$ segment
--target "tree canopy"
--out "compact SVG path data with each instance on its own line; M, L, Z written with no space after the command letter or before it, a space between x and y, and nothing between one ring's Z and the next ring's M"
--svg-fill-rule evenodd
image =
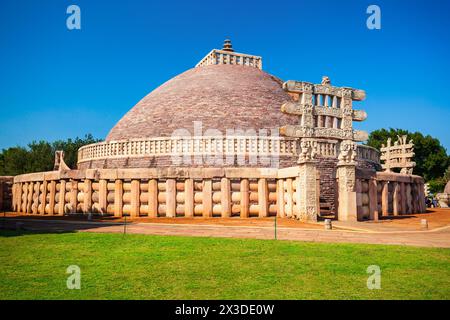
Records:
M59 140L52 142L52 143L44 141L34 141L28 144L27 147L20 147L20 146L3 149L0 154L0 176L5 175L15 175L34 172L49 171L53 169L55 151L59 150L63 150L65 154L64 160L70 168L75 168L77 163L77 151L81 146L101 141L94 138L90 133L81 138L77 137L75 139Z
M422 176L423 176L426 182L431 182L435 187L432 188L437 192L443 182L444 174L450 165L450 157L447 153L446 149L442 146L439 140L428 135L424 136L421 132L410 132L407 130L389 128L391 129L381 129L373 131L370 134L366 144L379 150L382 144L386 144L388 138L392 138L392 141L396 141L398 136L404 135L408 135L408 141L412 138L414 145L414 161L416 162L416 166L413 173ZM438 185L436 185L436 181L440 181Z

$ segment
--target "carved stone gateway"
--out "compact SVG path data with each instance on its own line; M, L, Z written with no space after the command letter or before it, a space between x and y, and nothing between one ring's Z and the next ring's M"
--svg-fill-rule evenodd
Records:
M387 143L386 147L383 143L381 150L381 158L379 158L385 162L382 165L383 169L388 172L391 172L393 168L399 168L401 169L400 173L408 174L411 175L416 164L416 163L411 160L414 156L414 145L412 139L407 143L407 135L398 136L398 140L391 146L391 138L387 139Z
M282 112L299 116L299 125L286 125L279 130L285 136L298 138L300 142L299 164L304 167L308 164L308 170L315 172L316 168L313 158L318 153L317 147L323 140L334 141L339 149L336 177L338 182L338 220L357 220L356 194L355 185L356 181L355 174L357 151L356 141L365 141L368 137L368 132L353 130L353 121L364 121L367 117L366 111L353 109L353 101L360 101L365 99L365 91L344 87L333 87L328 77L324 76L321 84L314 84L306 82L290 81L284 83L283 88L293 97L294 101L283 104L281 108ZM304 185L306 195L311 190L315 190L315 186L309 185ZM314 205L316 199L307 200ZM315 212L319 213L320 208L316 207ZM306 215L307 219L313 219L310 215Z

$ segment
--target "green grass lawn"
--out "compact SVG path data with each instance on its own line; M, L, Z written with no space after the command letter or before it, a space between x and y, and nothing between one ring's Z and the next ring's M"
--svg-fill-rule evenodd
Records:
M0 299L450 299L450 250L393 246L344 244L328 244L263 240L204 238L163 236L81 233L48 234L18 233L10 231L0 231ZM70 265L78 265L81 269L81 290L69 290L66 286L66 268ZM382 271L381 290L368 290L366 284L368 276L366 270L369 265L379 265Z

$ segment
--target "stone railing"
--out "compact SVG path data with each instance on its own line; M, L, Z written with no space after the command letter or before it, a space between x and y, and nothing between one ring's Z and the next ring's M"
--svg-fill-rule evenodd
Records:
M81 147L78 151L78 163L94 160L109 158L156 156L205 155L234 155L283 156L295 156L297 153L297 141L293 139L278 137L235 136L227 137L202 136L200 137L168 137L141 139L135 139L95 143Z
M374 172L370 170L358 169L356 173L356 189L358 220L377 220L382 217L393 216L408 214L421 213L426 211L425 202L424 182L423 178L419 176L402 174L389 172Z
M157 156L203 155L223 154L224 156L231 155L247 155L270 156L291 157L296 158L298 155L298 142L295 138L272 137L187 137L169 137L167 138L160 138L138 139L104 142L87 145L80 148L78 152L78 163L95 160L119 158L134 157ZM336 158L338 153L338 140L332 140L318 139L315 152L320 156L330 158ZM358 145L357 152L357 159L379 163L379 153L376 149L366 146Z
M380 162L380 152L376 149L372 147L364 145L358 145L357 148L357 160L361 160L370 161L379 164Z
M226 64L233 65L239 65L255 67L262 70L262 57L258 56L251 55L221 50L214 49L201 60L196 66L197 67L212 65Z
M67 170L27 174L14 177L13 194L13 210L19 213L47 216L80 213L86 214L93 213L118 217L128 215L134 218L144 216L152 218L161 217L224 217L239 216L244 218L251 217L265 217L278 215L282 217L298 217L300 196L299 170L297 166L280 171L270 168L199 168L111 169ZM318 187L318 183L314 183L312 187Z

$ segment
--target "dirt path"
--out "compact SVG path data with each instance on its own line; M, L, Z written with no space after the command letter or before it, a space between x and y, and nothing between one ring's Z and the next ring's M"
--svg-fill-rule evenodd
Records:
M328 230L282 226L277 229L277 239L282 240L321 242L360 243L402 245L429 247L441 247L450 248L450 226L445 226L427 231L421 231L411 230L403 231L347 230ZM141 234L187 236L212 237L253 238L260 239L274 239L274 226L247 226L200 224L177 224L135 222L126 226L126 233ZM108 233L124 233L124 224L118 223L56 220L24 219L11 217L5 219L0 226L11 229L15 228L17 223L20 223L20 227L26 230L57 232L70 232L74 231Z

